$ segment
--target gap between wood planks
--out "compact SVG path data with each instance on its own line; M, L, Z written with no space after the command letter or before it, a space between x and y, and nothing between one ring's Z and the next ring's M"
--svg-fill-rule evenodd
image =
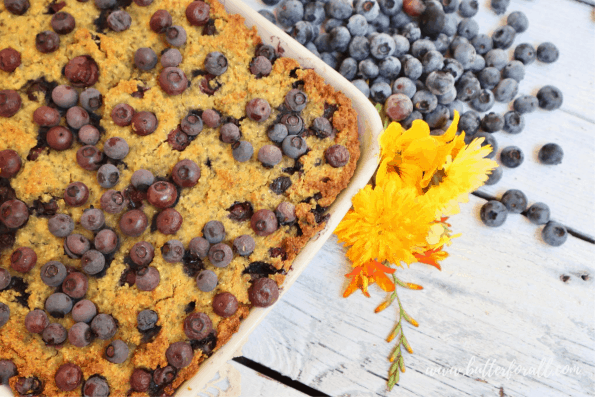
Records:
M329 395L324 393L298 381L292 379L272 369L245 357L234 357L232 360L276 381L301 392L309 396L318 397L330 397Z
M595 237L591 236L587 234L576 230L570 227L565 225L567 232L571 235L588 243L595 244ZM473 195L484 200L489 201L494 200L498 201L500 200L496 197L486 193L478 191L470 193ZM525 210L521 215L526 216Z

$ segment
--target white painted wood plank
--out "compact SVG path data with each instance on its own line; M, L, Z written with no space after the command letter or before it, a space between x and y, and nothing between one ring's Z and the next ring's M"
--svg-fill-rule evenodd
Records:
M538 239L539 230L521 216L511 216L500 229L492 229L482 226L477 215L483 200L472 197L462 214L452 219L453 229L464 234L448 251L452 254L444 263L442 273L426 265L415 265L400 274L404 280L424 284L424 291L402 291L401 296L406 309L421 325L417 329L407 325L404 330L416 354L405 356L407 369L394 395L423 396L497 395L501 386L507 395L524 396L588 395L593 391L595 366L594 294L595 246L571 237L564 246L557 248L548 247ZM368 299L357 293L348 299L341 298L346 282L342 275L349 271L342 248L332 238L285 297L251 336L243 351L245 356L330 395L387 395L384 378L388 368L387 356L392 346L383 341L392 328L395 314L390 309L377 315L372 310L385 298L381 290L373 288L373 298ZM473 358L472 369L493 361L499 366L508 367L513 361L528 368L537 368L542 360L552 360L551 366L577 365L582 374L551 374L547 377L514 375L509 377L477 374L461 375L428 375L426 370L459 367L463 372ZM565 284L559 277L563 274L571 277ZM579 276L589 274L590 278L585 281Z

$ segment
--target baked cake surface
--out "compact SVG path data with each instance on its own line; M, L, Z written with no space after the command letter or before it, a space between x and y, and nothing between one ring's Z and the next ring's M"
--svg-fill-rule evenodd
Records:
M16 395L169 395L199 370L200 364L230 338L252 306L267 306L273 303L293 260L308 240L325 226L327 208L353 176L359 154L357 117L349 99L329 86L314 71L300 69L297 61L279 56L271 46L263 46L254 28L247 29L241 16L227 14L220 2L142 1L38 1L4 0L0 5L0 224L0 382L8 382ZM85 158L81 123L93 125L99 133L96 150ZM78 92L77 115L55 95L63 84ZM156 32L150 22L158 10L165 10L171 15L174 28ZM155 249L149 265L130 255L144 240ZM72 245L57 224L59 214L67 214L74 222ZM97 315L77 323L73 318L73 305L80 321L83 299L93 302ZM96 259L87 252L101 250L97 235L102 232L118 239ZM164 70L174 56L158 59L175 47L182 56L179 70ZM216 274L216 287L207 293L208 281L196 282L205 269ZM134 172L148 169L155 179L148 184L132 180ZM105 146L107 141L128 144L128 153ZM77 181L88 187L88 199L81 198L83 188L69 190ZM129 105L138 117L131 123L121 104ZM137 49L150 48L156 54L143 60ZM125 200L118 209L106 202L111 198ZM204 238L210 239L207 256L199 247ZM173 190L164 197L157 185ZM157 120L156 128L150 128L151 112ZM57 123L64 128L50 137ZM187 87L178 83L185 75ZM194 135L201 119L202 131ZM269 66L258 54L272 61Z

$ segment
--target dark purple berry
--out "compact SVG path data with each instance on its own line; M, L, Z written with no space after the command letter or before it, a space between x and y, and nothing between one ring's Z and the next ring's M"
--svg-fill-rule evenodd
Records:
M204 238L211 244L215 244L219 243L225 239L226 233L224 225L219 221L213 220L206 223L202 230Z
M89 124L82 127L78 132L78 137L83 145L95 145L99 141L100 135L99 130L94 126Z
M145 241L142 241L135 244L132 248L130 252L130 257L132 261L140 267L144 267L150 264L154 257L154 250L153 246L149 243Z
M209 73L215 76L221 75L226 71L228 67L228 63L227 59L223 53L219 52L210 52L205 59L205 70Z
M172 206L176 201L178 196L177 191L174 185L168 182L162 181L158 181L149 187L147 194L147 201L154 206L159 209L163 209Z
M262 209L255 212L251 219L251 226L255 233L259 236L266 236L271 234L278 229L278 222L274 212L267 209Z
M185 252L184 247L181 241L174 239L166 242L161 249L163 259L169 263L177 263L182 261Z
M228 292L223 292L216 295L213 299L213 309L216 314L222 317L230 317L236 313L238 308L238 302L235 296Z
M47 326L42 333L42 339L46 344L51 345L58 345L66 341L68 334L67 330L59 323L52 323Z
M304 127L303 119L298 115L292 113L288 113L283 115L280 121L287 129L289 135L297 135L303 131Z
M184 322L184 332L189 339L200 340L206 338L212 330L212 322L209 317L209 316L204 313L194 312L187 316Z
M57 33L61 35L67 34L73 31L75 27L75 21L74 17L70 14L66 12L59 12L54 14L51 20L51 25L53 30Z
M162 33L167 28L172 25L172 18L168 11L161 9L155 12L151 17L150 22L150 28L156 33Z
M258 159L265 167L270 168L274 167L276 165L281 162L283 154L281 150L277 146L273 145L265 145L260 148L258 155Z
M234 143L240 139L240 130L235 124L231 123L227 123L222 125L220 129L220 138L222 142L229 143Z
M79 366L72 363L67 363L61 365L56 372L55 377L55 383L58 388L63 391L71 391L75 389L82 383L83 379L83 373Z
M529 220L534 224L539 225L547 224L550 219L550 211L549 207L544 203L539 202L534 204L526 211L526 215Z
M254 98L247 103L246 108L246 113L249 118L254 121L258 122L262 122L266 121L269 117L271 113L271 108L269 104L265 99L259 98Z
M57 214L48 220L48 229L50 233L57 237L65 237L69 235L74 229L74 222L71 217L65 214Z
M129 146L127 142L123 138L117 137L112 137L107 140L104 145L103 152L110 158L118 160L121 160L125 158L129 152Z
M208 21L210 16L210 8L209 4L199 0L197 0L190 3L187 7L185 13L187 19L190 24L194 26L201 26L205 25Z
M62 126L54 126L47 132L46 139L49 147L55 150L61 151L69 149L71 147L74 140L74 136L70 130Z
M94 112L102 106L103 102L103 98L101 93L97 89L93 88L88 88L80 94L80 102L82 107L86 110L90 112Z
M293 159L296 159L307 152L308 148L306 141L301 136L293 135L289 135L283 140L282 147L283 153L287 156Z
M136 285L139 290L144 291L151 291L155 289L159 284L160 280L160 276L159 272L155 267L150 266L144 268L137 271L136 278Z
M120 364L124 362L128 357L129 353L129 349L127 344L121 340L117 339L112 341L105 350L105 356L106 360L116 364Z
M77 163L84 169L88 171L96 171L100 166L104 158L104 156L102 152L98 150L95 146L88 145L82 147L77 151L76 156Z
M107 314L99 314L95 316L91 323L91 328L98 338L104 340L108 340L112 338L116 334L117 330L117 325L114 319L111 315Z
M159 79L159 83L164 92L170 95L177 95L181 94L185 91L188 86L188 81L183 71L176 67L169 67L162 70Z
M182 160L175 165L172 171L172 178L177 185L181 187L191 187L197 184L201 174L200 169L194 161L187 159Z
M510 189L504 193L500 201L505 205L509 213L514 213L519 214L526 210L528 204L526 195L521 191L517 189Z
M553 221L549 221L546 225L542 230L542 237L545 243L551 246L560 246L565 243L568 237L568 232L566 228L561 224L557 222Z
M73 182L66 187L64 194L64 200L69 206L78 207L83 205L87 202L89 195L89 189L84 183L80 182Z
M204 124L211 128L215 128L219 126L221 120L221 116L215 110L211 109L207 109L203 111L202 118Z
M87 323L83 322L77 322L72 326L68 332L68 339L71 344L76 347L82 348L88 345L92 342L94 338L91 327Z
M208 254L210 248L210 244L205 238L201 237L195 237L190 241L188 249L192 254L197 256L202 259L206 258Z
M123 10L117 10L109 14L107 18L107 23L110 29L116 32L121 32L126 30L130 28L132 21L130 14Z
M110 394L110 388L107 380L101 376L97 375L93 375L84 382L82 389L82 397L108 397Z
M22 161L20 157L17 152L11 149L6 149L1 151L0 152L0 177L9 179L15 176L20 170L22 166Z
M290 110L296 112L300 112L306 107L308 99L306 94L302 91L297 89L292 89L286 94L285 99L285 106Z
M104 164L98 169L97 174L97 180L100 186L104 188L109 189L117 185L119 181L120 177L120 173L117 167L112 164Z
M88 287L88 281L87 277L83 274L79 272L71 272L65 279L62 284L62 288L63 292L69 296L74 299L79 299L84 297L87 291Z
M99 209L89 209L85 210L80 219L81 226L86 229L92 231L96 231L100 229L104 226L105 222L105 218L102 211Z
M128 200L123 196L121 192L113 190L108 190L101 195L100 203L102 210L110 214L115 214L119 213L124 210L128 203Z
M145 47L137 49L134 55L134 63L137 68L144 71L152 70L156 66L158 59L156 54L151 48Z
M10 285L12 277L11 276L8 270L3 268L0 268L0 291L5 289Z
M100 273L104 269L105 265L105 258L103 254L96 250L89 250L84 253L81 259L81 267L84 273L90 275L94 275Z
M43 53L50 53L55 51L59 48L60 44L60 39L57 33L50 31L44 31L36 35L35 42L37 50Z
M538 100L540 108L550 111L560 108L563 102L563 95L561 91L557 88L553 86L548 85L541 88L538 92L536 96Z
M277 207L275 211L279 224L283 225L291 223L296 220L295 205L289 202L281 202Z
M333 145L324 151L326 161L334 168L339 168L344 166L348 163L350 158L350 154L348 150L345 146L341 145Z
M29 217L28 206L27 208L26 204L19 200L9 200L0 205L0 220L7 228L11 229L15 229L20 227L24 225L27 221Z
M231 248L227 244L221 243L217 243L210 247L208 256L211 263L216 267L222 268L228 266L233 258L233 252Z
M253 238L249 235L242 235L235 238L233 242L233 247L237 253L241 256L249 256L254 251L256 244Z
M232 144L232 155L236 161L241 162L245 162L251 159L253 155L254 151L252 144L246 141L237 141Z
M548 143L541 148L538 153L538 157L540 162L544 164L551 165L556 165L561 163L564 155L562 148L558 144L552 143Z
M63 108L69 108L75 106L78 101L78 92L73 88L69 86L65 85L59 85L52 90L51 96L54 103L59 106Z
M60 286L67 275L67 271L65 266L61 262L55 261L50 261L45 264L40 270L41 280L47 285L51 287L56 287Z
M272 68L272 64L266 57L262 56L258 56L253 59L250 64L250 72L258 78L262 77L267 76L271 73Z
M18 15L19 16L25 14L28 9L30 8L30 4L28 0L4 0L4 5L8 11L14 15Z
M99 69L97 64L92 57L87 55L83 56L78 56L69 61L64 70L64 74L74 87L89 87L95 84L99 77Z
M524 155L521 149L515 146L509 146L504 148L500 154L500 159L503 165L509 168L516 168L521 165L524 159Z
M17 368L11 360L0 360L0 385L5 384L3 385L8 385L10 378L17 375ZM0 327L3 325L2 320L2 306L6 306L8 308L4 303L0 303Z
M45 328L49 325L49 320L46 314L43 310L39 309L34 309L36 310L31 311L26 315L25 320L25 326L28 331L32 333L38 333L36 334L42 333Z
M78 302L73 306L72 313L72 319L76 322L90 323L92 319L97 315L97 309L94 303L89 300L84 299Z
M131 210L123 214L120 220L119 224L121 232L127 236L134 237L139 237L144 232L148 225L148 220L146 216L143 211L139 210Z
M198 289L203 292L210 292L215 289L218 283L218 279L216 274L210 270L201 270L197 276L196 281Z
M113 231L109 229L104 229L99 231L95 237L94 240L95 249L105 255L110 254L116 250L118 243L118 238L117 234Z
M165 37L167 42L171 45L175 47L179 47L185 44L187 39L187 35L185 29L181 26L175 25L167 28L165 32Z
M502 225L506 220L508 212L505 206L497 200L492 200L487 202L481 207L480 214L481 219L486 226L493 227L498 227Z
M16 271L23 273L27 273L36 265L37 261L37 255L34 250L28 247L20 247L13 252L10 258L11 267Z
M270 306L278 300L279 294L279 289L277 283L273 280L267 277L263 277L258 279L254 281L251 287L249 288L248 293L249 298L252 304L257 307L266 307Z
M142 136L150 135L156 130L158 123L156 116L151 112L146 111L142 111L134 114L131 119L132 129L137 135Z
M146 309L139 312L137 316L137 329L141 332L145 332L155 328L159 319L158 313L152 310Z
M60 121L60 116L59 112L55 109L47 106L40 106L34 111L33 116L33 121L40 126L45 127L52 127L58 125Z
M150 384L152 379L151 375L148 371L139 368L135 368L132 373L130 379L130 384L132 389L137 392L145 392L149 390Z
M54 293L47 298L45 302L45 309L52 317L62 318L71 311L73 305L72 300L69 296L64 293Z
M153 184L155 179L152 173L145 169L141 169L134 172L131 178L131 183L135 189L142 191L146 191Z
M177 67L183 61L182 56L179 50L174 48L170 48L165 51L161 56L160 61L163 68L170 67Z
M135 112L133 108L129 104L120 103L113 108L111 113L111 117L113 121L116 125L121 126L121 127L130 125L132 121L133 116Z
M0 117L10 118L16 114L19 110L21 106L22 102L20 95L16 91L12 90L0 90Z

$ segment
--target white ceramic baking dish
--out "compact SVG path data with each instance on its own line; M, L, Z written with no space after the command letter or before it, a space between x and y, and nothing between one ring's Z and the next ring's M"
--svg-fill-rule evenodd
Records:
M378 137L383 128L378 112L367 98L347 80L304 47L241 0L220 0L228 13L244 16L246 26L250 27L255 26L264 43L283 48L283 56L295 59L305 68L313 68L329 84L349 97L358 115L359 132L361 155L354 176L346 189L342 191L329 209L330 218L325 228L307 244L296 258L281 290L281 299L332 233L351 206L351 198L368 183L377 166L379 151ZM232 357L243 344L249 335L269 312L272 308L254 308L247 318L243 321L239 330L224 346L203 363L198 373L179 388L177 397L193 397L208 382L212 379L219 367Z
M240 0L220 0L229 14L243 15L247 27L255 26L264 43L273 45L276 49L278 45L285 50L283 55L297 60L303 68L312 68L337 90L341 91L351 99L358 116L358 121L361 155L354 176L346 189L340 193L337 199L329 209L330 218L325 228L307 244L296 258L282 288L280 299L281 299L329 237L351 206L351 199L357 191L366 185L376 169L379 151L378 137L382 130L382 123L377 111L368 99L346 79L315 56L283 31ZM249 335L269 312L271 308L254 308L247 318L243 321L239 330L225 345L202 364L198 373L179 388L176 397L194 397L214 376L220 366L230 359L243 344ZM7 388L0 386L0 397L12 397L11 391Z

